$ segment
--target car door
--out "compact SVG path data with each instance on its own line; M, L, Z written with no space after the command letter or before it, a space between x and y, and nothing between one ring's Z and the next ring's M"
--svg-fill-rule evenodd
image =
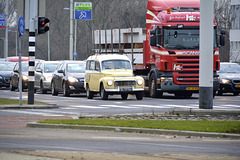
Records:
M38 63L35 69L35 83L34 84L35 88L40 88L40 79L42 75L43 72L42 67L43 69L42 65L43 67L43 63L39 62L41 63Z
M58 91L61 91L62 89L62 80L65 74L66 66L66 64L65 63L61 65L56 73L55 77L56 87Z
M14 68L12 73L10 74L12 74L11 77L12 84L14 87L18 87L18 79L19 69L19 65L17 62Z

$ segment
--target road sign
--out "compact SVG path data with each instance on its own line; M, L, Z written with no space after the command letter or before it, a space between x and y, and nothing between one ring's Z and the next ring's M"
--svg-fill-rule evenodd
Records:
M0 14L0 28L5 28L5 14Z
M73 52L73 57L76 58L77 56L77 52Z
M23 16L20 15L18 21L18 27L19 33L20 35L24 35L25 31L25 22Z
M75 2L74 8L75 12L75 19L88 20L92 20L92 2Z

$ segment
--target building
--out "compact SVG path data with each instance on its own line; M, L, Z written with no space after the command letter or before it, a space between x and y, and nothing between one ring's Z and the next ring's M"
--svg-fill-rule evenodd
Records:
M230 30L230 62L236 62L240 63L240 0L231 0L231 12L232 10L231 18L232 28Z

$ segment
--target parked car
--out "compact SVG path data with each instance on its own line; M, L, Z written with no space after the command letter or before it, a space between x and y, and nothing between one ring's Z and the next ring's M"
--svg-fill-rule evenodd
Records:
M52 75L54 71L55 71L57 67L60 63L60 61L39 61L35 68L35 77L34 88L37 89L35 90L40 89L41 93L44 94L48 92L46 91L51 91L51 85Z
M1 87L5 87L9 88L10 86L10 79L11 73L13 70L13 68L15 64L14 62L9 62L1 61L0 64L0 89Z
M123 100L128 98L128 94L135 94L138 101L143 99L144 81L142 77L133 75L133 70L129 58L126 56L118 54L102 54L100 55L96 55L90 56L87 60L87 64L85 76L85 88L87 92L87 98L92 99L95 93L100 93L101 99L105 100L108 99L108 95L116 94L120 94Z
M19 80L20 74L19 63L16 63L13 69L13 72L11 72L10 81L10 89L11 91L15 91L15 89L18 89L19 85ZM24 61L21 63L22 69L22 90L27 89L28 77L28 61Z
M220 79L220 86L217 95L222 95L224 93L232 93L236 96L239 95L240 91L240 65L236 63L231 63L221 62L220 65L220 70L218 72Z
M84 84L85 70L86 66L86 62L82 61L63 61L57 68L54 72L52 76L51 86L52 90L52 95L58 95L59 92L63 92L63 95L66 96L70 96L70 94L76 93L80 93L85 92Z

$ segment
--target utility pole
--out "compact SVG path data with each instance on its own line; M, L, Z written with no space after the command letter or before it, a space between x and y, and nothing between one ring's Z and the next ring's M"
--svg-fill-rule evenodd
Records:
M199 77L200 75L199 82L199 108L204 109L213 109L213 21L214 17L213 15L213 11L214 1L212 0L200 0L200 66Z
M4 58L8 57L8 0L5 0L5 41L4 46L5 44L4 51Z
M70 0L70 33L69 48L69 60L73 60L73 0Z

